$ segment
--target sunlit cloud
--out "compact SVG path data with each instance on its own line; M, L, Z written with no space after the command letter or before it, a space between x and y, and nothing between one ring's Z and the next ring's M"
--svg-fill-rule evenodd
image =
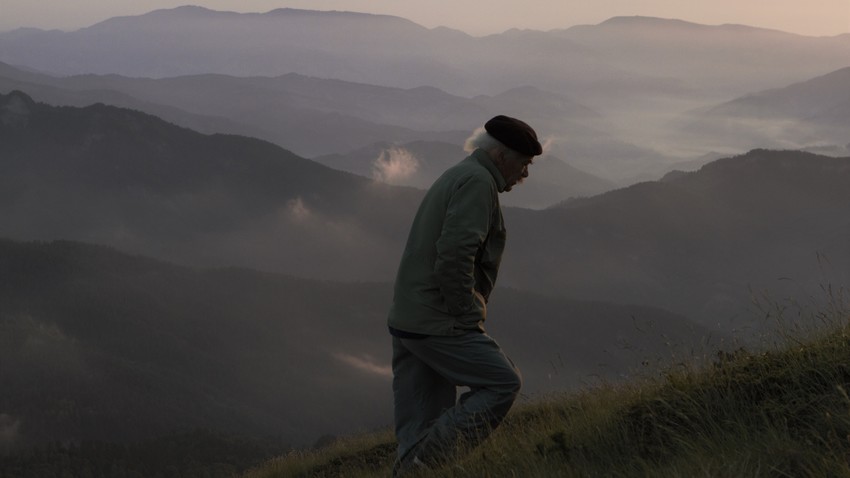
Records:
M415 174L419 168L419 163L415 156L409 151L403 148L397 147L393 147L382 151L380 155L372 164L372 176L376 180L392 184L400 184L407 180Z
M368 355L363 355L359 357L344 353L339 352L334 354L335 358L352 367L364 372L382 377L388 378L392 378L392 371L391 366L379 364L374 358Z

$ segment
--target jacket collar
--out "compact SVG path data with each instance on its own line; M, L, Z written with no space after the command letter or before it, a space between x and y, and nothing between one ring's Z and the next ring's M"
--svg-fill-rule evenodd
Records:
M478 148L471 155L483 166L488 170L496 182L498 193L504 192L507 185L505 180L499 171L488 153L482 149Z

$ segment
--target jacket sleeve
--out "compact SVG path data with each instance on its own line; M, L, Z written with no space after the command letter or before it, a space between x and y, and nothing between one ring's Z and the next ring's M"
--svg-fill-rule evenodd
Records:
M468 178L455 187L448 203L441 234L436 244L437 254L434 270L440 290L450 314L459 315L466 313L474 307L475 293L474 288L475 284L474 273L476 255L486 239L489 230L492 210L492 186L489 182L476 178Z

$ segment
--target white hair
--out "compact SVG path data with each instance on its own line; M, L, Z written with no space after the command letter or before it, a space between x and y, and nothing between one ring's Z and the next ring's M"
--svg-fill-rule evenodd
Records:
M521 162L523 158L527 156L512 149L489 134L483 126L474 131L470 137L466 139L464 146L464 152L471 153L478 148L490 152L494 150L502 152L505 157Z
M489 134L484 127L480 127L474 131L470 137L466 139L464 146L464 151L470 153L479 148L488 151L494 149L509 150L509 148Z

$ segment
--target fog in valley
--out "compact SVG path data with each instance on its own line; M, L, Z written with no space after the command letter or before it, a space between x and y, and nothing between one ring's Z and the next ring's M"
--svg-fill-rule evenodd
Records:
M390 340L385 324L394 275L414 213L427 188L444 170L464 158L464 139L498 113L520 118L534 127L544 147L523 184L500 196L509 237L486 327L524 372L524 399L652 374L687 357L710 361L716 351L759 346L774 332L773 311L784 309L803 322L847 284L850 253L850 34L815 37L739 25L714 26L651 17L616 17L598 24L543 31L517 29L482 37L386 15L285 9L249 14L183 7L111 19L74 31L21 29L0 33L0 395L0 454L7 456L53 442L134 442L202 429L253 438L278 451L312 445L321 437L389 426L392 422Z

